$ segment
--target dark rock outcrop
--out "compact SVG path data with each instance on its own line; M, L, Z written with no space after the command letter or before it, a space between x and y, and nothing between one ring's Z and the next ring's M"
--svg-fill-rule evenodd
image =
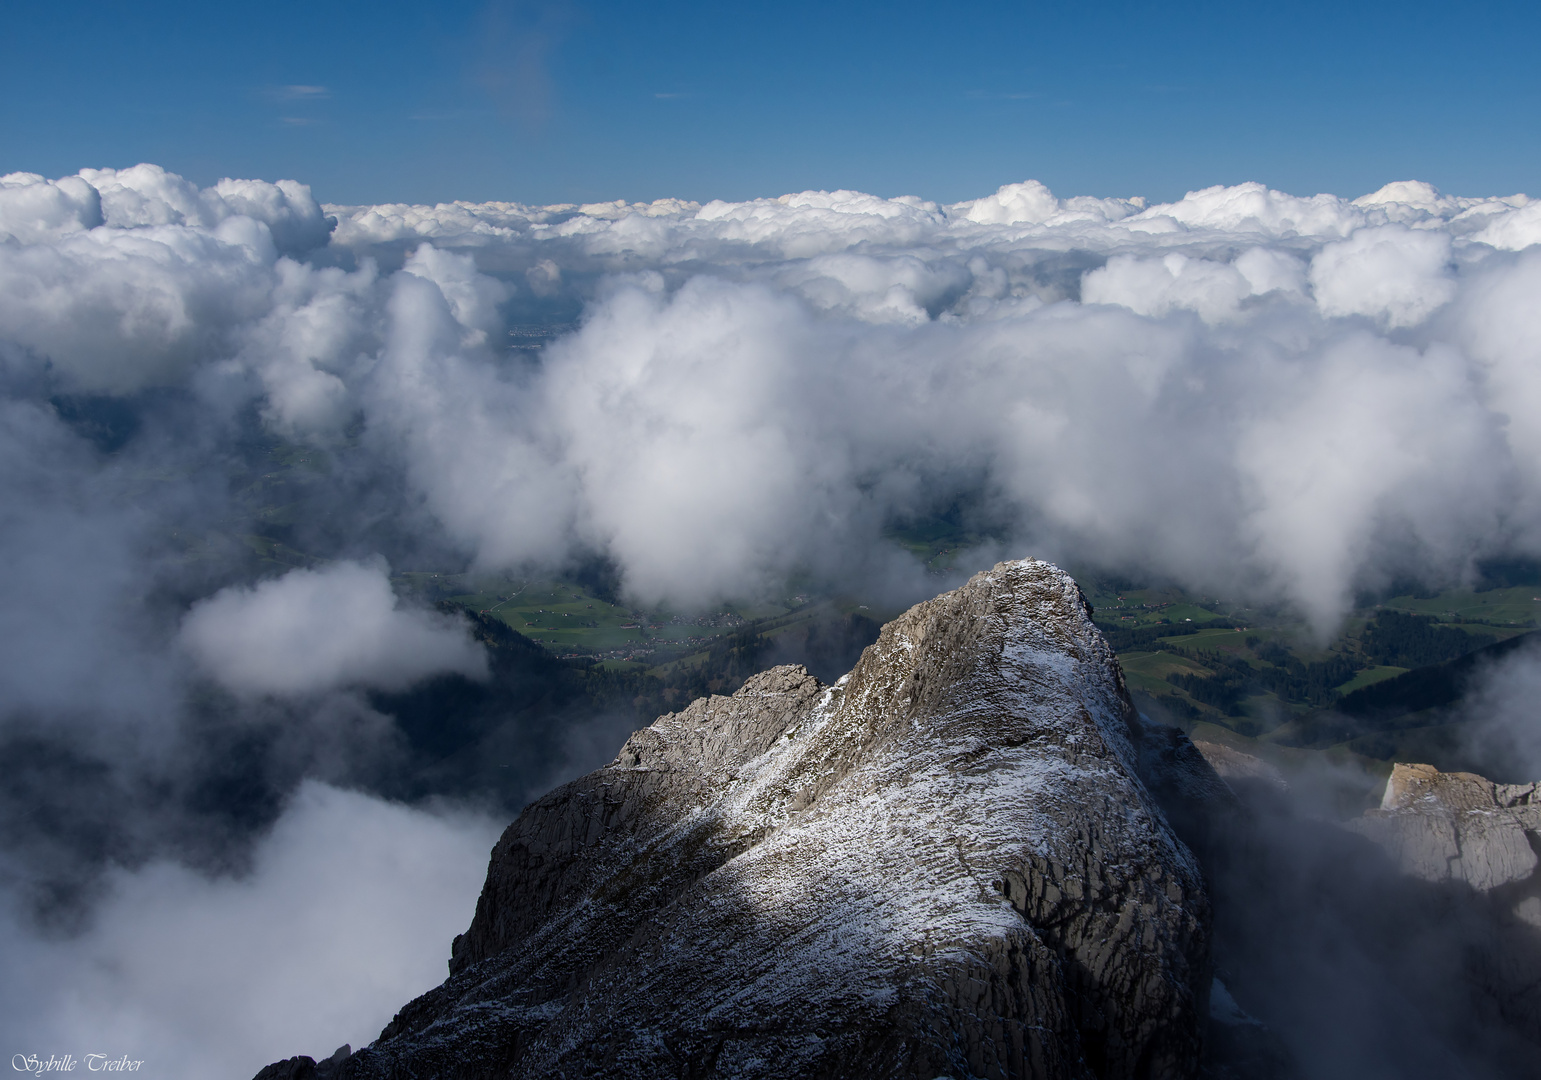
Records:
M351 1047L345 1044L337 1048L330 1057L319 1062L308 1056L297 1056L265 1066L253 1080L333 1080L338 1074L339 1067L350 1057Z
M889 623L849 675L828 687L797 666L758 674L733 696L702 699L634 734L611 765L554 791L527 808L498 841L472 926L454 942L449 981L403 1008L376 1043L341 1062L339 1077L973 1077L1158 1078L1196 1075L1209 996L1208 899L1198 866L1155 801L1223 803L1230 793L1180 732L1144 727L1129 701L1119 669L1073 580L1045 562L1004 563Z

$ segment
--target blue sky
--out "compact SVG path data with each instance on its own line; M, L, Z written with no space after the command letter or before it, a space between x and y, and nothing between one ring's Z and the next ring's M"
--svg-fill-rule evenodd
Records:
M673 196L734 199L840 186L951 201L986 193L1005 182L1037 177L1061 194L1177 196L1189 188L1254 179L1296 193L1362 194L1391 179L1420 178L1458 194L1541 193L1541 67L1533 57L1541 21L1534 4L1209 4L861 3L523 2L54 5L11 0L0 45L0 171L64 172L152 160L203 184L227 175L305 180L328 202L504 199L543 202Z

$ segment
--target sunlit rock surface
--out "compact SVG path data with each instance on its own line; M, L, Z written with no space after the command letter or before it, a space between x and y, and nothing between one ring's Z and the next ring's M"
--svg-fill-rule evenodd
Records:
M1426 764L1396 764L1388 781L1380 809L1367 812L1353 827L1391 852L1406 872L1432 882L1463 882L1482 893L1531 878L1537 868L1536 840L1541 834L1541 784L1502 785L1472 773L1444 773Z
M1443 887L1447 893L1447 918L1473 918L1481 932L1468 938L1465 976L1478 993L1492 1000L1506 1022L1533 1042L1541 1042L1541 870L1541 783L1497 784L1473 773L1442 772L1425 764L1396 764L1380 806L1350 826L1381 845L1406 874ZM1541 1075L1534 1067L1525 1075Z
M1221 778L1227 781L1241 783L1260 782L1280 791L1288 791L1288 784L1283 775L1277 767L1253 755L1247 754L1224 744L1194 738L1193 745Z
M796 666L762 672L731 697L704 698L634 734L611 765L558 789L529 807L498 841L472 927L454 943L450 980L405 1007L376 1043L341 1062L338 1077L939 1077L1175 1077L1196 1075L1210 983L1207 897L1198 867L1152 799L1151 788L1202 800L1223 794L1223 785L1178 732L1142 728L1112 655L1073 580L1047 563L1006 562L891 622L849 675L831 688Z

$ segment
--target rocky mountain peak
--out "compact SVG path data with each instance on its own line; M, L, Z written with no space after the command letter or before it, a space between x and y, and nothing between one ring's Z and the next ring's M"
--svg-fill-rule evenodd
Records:
M797 666L760 673L734 695L702 699L632 735L611 765L555 790L526 809L497 842L472 926L454 942L449 981L405 1007L375 1044L343 1060L335 1075L726 1077L952 1076L1177 1077L1196 1071L1209 986L1208 901L1199 868L1152 798L1151 786L1212 798L1224 787L1180 735L1146 731L1130 703L1117 665L1074 581L1046 562L1005 562L890 622L848 676L827 687Z

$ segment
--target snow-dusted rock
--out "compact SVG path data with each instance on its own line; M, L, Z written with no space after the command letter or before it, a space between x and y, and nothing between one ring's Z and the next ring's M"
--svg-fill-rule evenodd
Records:
M554 791L528 808L498 841L472 927L455 941L449 981L404 1008L375 1044L342 1062L339 1077L1075 1077L1176 1077L1196 1074L1209 985L1208 899L1198 867L1137 775L1144 757L1166 790L1208 799L1225 790L1185 739L1170 731L1146 733L1129 701L1119 669L1074 581L1048 563L1006 562L889 623L850 674L830 688L796 666L758 674L733 696L702 699L634 734L611 765Z

